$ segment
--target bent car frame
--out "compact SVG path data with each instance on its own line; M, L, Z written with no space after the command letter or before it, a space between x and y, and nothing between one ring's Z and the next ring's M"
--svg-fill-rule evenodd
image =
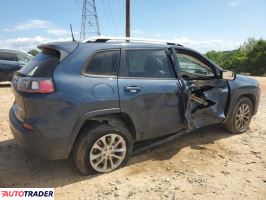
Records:
M46 159L65 159L72 155L75 165L83 175L99 172L108 172L125 165L133 151L148 141L158 141L183 134L211 124L223 124L226 129L232 133L241 133L247 130L252 116L256 114L258 107L260 92L258 82L251 78L239 75L224 70L196 51L171 42L144 40L135 40L131 38L109 38L100 37L78 42L68 42L44 44L39 46L42 51L29 63L16 73L12 81L12 87L15 97L15 101L10 111L10 127L15 138L24 149Z

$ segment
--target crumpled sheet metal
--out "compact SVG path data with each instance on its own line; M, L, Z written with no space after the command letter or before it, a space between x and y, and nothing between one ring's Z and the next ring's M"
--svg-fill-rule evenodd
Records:
M202 85L200 81L200 84L197 85L193 83L188 86L189 88L193 88L193 90L189 89L188 90L185 112L185 117L187 124L189 132L190 131L210 124L219 123L225 118L225 116L224 112L227 100L228 92L228 88L226 85L221 87L216 85L211 89L202 92L203 96L204 94L205 99L209 101L209 105L207 106L199 106L199 104L198 103L191 100L191 96L193 92L196 92L195 89L196 88L200 89Z

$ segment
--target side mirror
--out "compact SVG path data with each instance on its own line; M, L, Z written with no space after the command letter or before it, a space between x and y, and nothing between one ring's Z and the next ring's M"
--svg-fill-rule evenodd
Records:
M226 71L222 71L221 74L221 78L225 80L234 80L236 77L234 72L225 70Z

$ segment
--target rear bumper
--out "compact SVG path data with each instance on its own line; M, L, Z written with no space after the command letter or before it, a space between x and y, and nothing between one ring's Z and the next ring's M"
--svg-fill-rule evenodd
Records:
M11 107L9 114L9 121L11 130L14 137L20 146L28 152L33 154L41 158L41 159L52 160L67 159L68 155L66 152L67 149L65 143L63 142L62 138L56 138L50 137L48 138L42 134L39 130L35 129L31 131L31 130L26 129L22 126L22 122L19 121L14 114L14 113Z

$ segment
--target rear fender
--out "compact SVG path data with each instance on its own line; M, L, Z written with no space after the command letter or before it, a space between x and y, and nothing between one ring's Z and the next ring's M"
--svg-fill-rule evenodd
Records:
M111 109L106 109L98 110L90 112L87 113L80 117L74 127L68 143L68 154L70 153L73 146L83 125L87 120L94 118L101 115L112 114L116 114L120 113L120 108L109 108Z

